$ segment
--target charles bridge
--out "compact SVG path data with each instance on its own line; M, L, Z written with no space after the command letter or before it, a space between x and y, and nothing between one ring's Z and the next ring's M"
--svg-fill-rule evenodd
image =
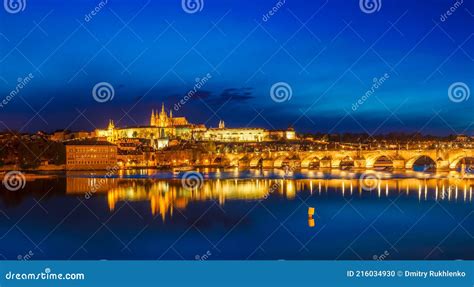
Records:
M205 153L181 152L167 155L158 160L161 165L168 165L175 166L186 165L228 167L257 168L280 168L287 166L294 168L337 168L350 167L364 169L368 169L381 166L396 169L413 169L415 162L421 158L428 159L430 167L439 170L448 170L458 168L465 164L465 160L469 158L474 158L474 148L452 148L446 149L434 148L432 149L386 149L364 150L343 150L293 151L272 151L245 153Z

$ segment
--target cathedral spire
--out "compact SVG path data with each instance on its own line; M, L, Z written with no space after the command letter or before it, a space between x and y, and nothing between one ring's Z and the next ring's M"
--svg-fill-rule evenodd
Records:
M161 113L165 114L165 111L164 104L162 101L162 106Z
M155 114L154 108L153 110L152 108L152 112L150 120L150 126L154 126L156 121Z

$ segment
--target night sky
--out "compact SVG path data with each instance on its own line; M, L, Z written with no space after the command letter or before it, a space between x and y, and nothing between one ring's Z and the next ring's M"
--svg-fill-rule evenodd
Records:
M327 1L287 0L282 2L262 0L257 1L203 0L201 10L191 14L184 11L181 0L109 0L95 15L85 16L101 5L99 1L26 0L25 10L12 14L0 8L0 90L2 100L15 88L19 78L23 79L31 73L34 77L16 96L0 109L0 130L11 129L32 132L39 130L51 131L64 128L73 130L103 128L111 117L120 126L148 124L151 108L160 109L162 101L169 110L193 88L197 80L210 75L208 80L174 115L187 116L191 122L216 126L221 118L231 127L248 126L280 129L292 126L299 132L355 132L382 133L400 131L440 134L462 133L473 134L473 118L474 98L464 98L460 103L449 100L448 89L454 82L463 82L474 92L474 1L465 1L449 17L440 17L453 6L454 1L430 0L381 0L379 10L372 13L363 13L358 0L331 0ZM103 103L95 102L91 90L98 82L109 82L115 89L114 99ZM292 89L292 98L276 103L270 95L272 84L286 82ZM374 78L379 78L389 76L357 109L352 106L372 87ZM274 15L263 16L276 6Z

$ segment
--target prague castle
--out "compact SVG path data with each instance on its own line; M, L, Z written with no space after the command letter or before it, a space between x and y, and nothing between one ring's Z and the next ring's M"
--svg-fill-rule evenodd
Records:
M150 118L150 124L146 126L125 127L123 128L116 127L113 120L110 120L107 129L99 129L95 130L95 137L105 139L113 144L126 139L142 139L150 141L150 145L156 149L160 149L167 146L170 139L205 141L238 142L256 142L278 140L291 140L296 138L295 133L293 129L278 131L271 131L261 128L226 128L223 120L219 122L219 128L206 128L203 124L198 125L189 123L185 117L173 117L172 110L167 114L163 103L160 112L152 110Z
M168 145L168 140L175 138L189 140L192 138L193 131L201 129L205 129L204 125L198 125L190 124L185 117L173 117L171 110L168 115L165 110L163 103L161 110L158 114L153 109L150 118L150 124L146 126L140 126L119 128L115 126L114 121L110 119L107 129L97 129L94 135L98 138L104 138L111 143L115 143L123 139L145 139L150 141L151 146L158 149L162 148Z

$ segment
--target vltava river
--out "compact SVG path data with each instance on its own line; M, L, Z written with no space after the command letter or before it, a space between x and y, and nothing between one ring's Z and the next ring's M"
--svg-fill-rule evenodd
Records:
M408 259L474 259L474 213L472 197L474 176L455 172L438 173L403 172L399 173L372 171L368 180L360 181L361 173L348 171L305 171L289 173L279 170L218 170L200 169L197 187L182 186L184 173L151 170L121 171L114 175L82 172L52 175L48 178L28 178L25 188L15 192L2 189L0 196L0 259L181 259L192 260L245 259L344 259L385 260ZM314 207L315 214L310 218L307 211Z

